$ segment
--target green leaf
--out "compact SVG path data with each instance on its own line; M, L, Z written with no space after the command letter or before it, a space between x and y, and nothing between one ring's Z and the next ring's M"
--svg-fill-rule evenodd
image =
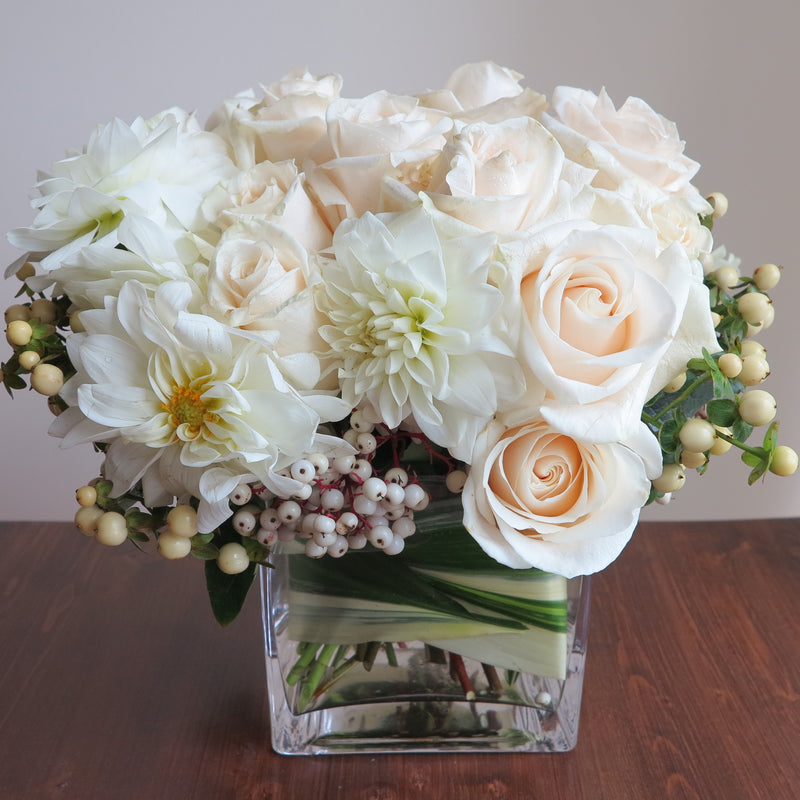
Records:
M427 575L429 581L451 595L500 613L529 625L533 625L558 632L566 632L566 607L562 601L531 600L523 597L517 597L468 586L451 581L441 579L432 575Z
M200 541L195 544L194 537L193 537L191 549L191 555L201 560L215 560L219 555L219 548L212 543L207 543Z
M752 426L746 423L740 418L732 425L732 434L735 439L742 443L746 442L753 430Z
M674 419L670 419L663 424L658 434L658 439L662 449L665 452L671 453L679 444L679 427Z
M240 612L254 579L257 565L251 562L244 572L234 575L226 574L220 570L215 560L208 560L205 564L205 572L206 584L213 613L219 624L224 626L230 624Z
M773 422L768 428L764 438L763 445L764 449L770 453L774 450L777 445L777 440L779 424L778 422Z
M766 459L762 461L753 469L748 477L748 485L752 485L760 478L765 474L768 468L768 461Z
M749 467L757 467L763 460L761 456L755 454L750 452L743 452L741 456L741 460Z
M714 399L707 404L707 415L709 420L714 424L721 427L730 427L735 423L738 418L737 405L735 401L730 399Z

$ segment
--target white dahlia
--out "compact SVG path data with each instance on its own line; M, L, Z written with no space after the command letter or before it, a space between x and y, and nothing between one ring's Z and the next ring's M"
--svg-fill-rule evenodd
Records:
M107 442L105 469L116 496L125 493L141 479L146 506L159 505L172 495L195 494L201 498L199 529L211 530L230 514L226 496L220 496L217 483L234 486L237 480L260 480L273 491L293 490L295 482L275 474L301 455L320 447L316 429L321 422L344 416L350 407L327 395L302 396L289 384L264 346L209 318L185 311L192 291L186 283L175 281L158 286L152 299L142 285L132 281L121 288L118 300L109 298L105 309L86 311L81 316L87 332L69 337L68 354L78 373L63 387L62 396L70 407L55 422L50 433L63 438L64 447L82 441Z
M343 398L352 405L370 403L387 426L394 429L405 420L415 425L435 443L447 447L456 458L468 460L473 440L500 404L519 395L523 389L520 371L499 325L502 294L490 281L496 237L483 235L445 240L438 232L430 215L421 207L401 214L371 215L341 223L334 237L335 260L322 265L323 283L318 287L320 308L331 321L320 330L337 362Z

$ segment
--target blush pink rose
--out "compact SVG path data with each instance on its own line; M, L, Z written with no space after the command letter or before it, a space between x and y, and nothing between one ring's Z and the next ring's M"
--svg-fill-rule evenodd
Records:
M656 439L641 422L625 442L597 444L576 439L552 429L543 419L537 418L509 428L498 422L491 423L476 441L471 468L462 494L465 527L492 559L515 568L533 567L571 577L599 571L616 558L629 539L638 520L639 510L649 496L651 479L661 472L661 451Z

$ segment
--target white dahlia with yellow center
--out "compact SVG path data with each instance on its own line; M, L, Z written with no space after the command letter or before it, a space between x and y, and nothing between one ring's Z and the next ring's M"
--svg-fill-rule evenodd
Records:
M278 361L260 340L254 340L206 316L189 313L186 309L192 290L185 282L173 281L159 285L151 297L142 285L131 281L121 288L118 299L109 299L104 309L85 311L81 317L87 332L69 337L68 352L77 374L66 384L61 396L70 407L55 421L50 433L62 438L65 446L82 441L106 442L105 476L113 483L113 495L122 495L141 480L146 506L158 505L186 494L200 497L198 529L211 530L231 514L226 497L240 481L260 481L273 491L291 493L295 482L277 473L308 451L332 449L334 442L316 432L320 423L345 416L350 406L327 394L311 394L306 387L316 384L318 374L309 374L301 387L291 384L280 370Z

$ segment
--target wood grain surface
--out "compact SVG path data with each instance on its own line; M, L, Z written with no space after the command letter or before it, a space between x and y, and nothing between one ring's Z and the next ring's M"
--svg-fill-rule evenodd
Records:
M659 800L676 797L703 800L793 800L800 797L800 520L773 520L717 523L643 523L621 558L594 580L581 730L576 750L566 754L280 757L270 751L258 601L254 592L241 618L228 629L219 629L210 615L197 562L170 563L125 547L107 549L83 537L68 523L0 523L0 800L275 800L279 799L420 800L480 798L484 800Z

